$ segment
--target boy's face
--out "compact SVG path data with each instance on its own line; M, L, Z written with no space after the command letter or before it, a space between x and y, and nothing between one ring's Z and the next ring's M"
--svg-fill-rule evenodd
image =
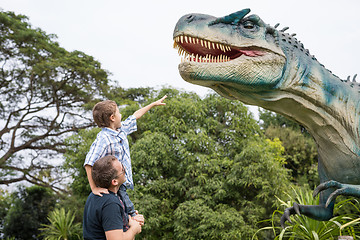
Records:
M121 113L120 115L119 110L116 106L115 114L113 118L114 128L117 129L121 127Z

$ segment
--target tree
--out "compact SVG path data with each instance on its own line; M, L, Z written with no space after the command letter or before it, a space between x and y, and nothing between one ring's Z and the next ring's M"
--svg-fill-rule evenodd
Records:
M25 188L20 186L18 191L12 194L12 203L10 208L5 218L3 231L5 237L14 237L17 239L39 239L38 236L40 232L39 227L43 224L48 223L47 216L49 212L53 210L56 202L56 198L50 190L46 188L37 186Z
M61 161L65 148L64 139L80 129L84 129L93 126L93 121L83 107L97 97L103 96L108 86L108 73L101 68L101 64L92 57L78 51L69 52L59 46L54 35L48 35L40 29L33 29L25 16L1 11L0 16L0 141L0 184L8 184L21 181L27 181L31 183L52 188L58 191L64 190L59 184L62 180L57 178L60 174L56 172Z
M280 195L290 183L286 169L282 167L284 160L281 155L283 148L280 142L267 140L262 136L259 126L243 104L237 101L233 102L217 95L210 95L201 100L196 94L179 91L175 89L162 89L162 91L150 93L142 105L145 105L166 94L166 106L152 109L137 122L138 131L129 136L135 184L135 191L129 191L130 196L139 212L145 215L146 223L141 234L136 237L142 239L249 239L256 230L258 221L269 217L274 209L275 195ZM77 137L73 137L68 162L79 162L77 172L83 171L84 156L77 154L86 151L94 139L97 130L82 130ZM133 104L120 109L124 119L140 107ZM85 189L88 185L87 180L78 181L77 189ZM90 191L80 191L87 197ZM86 187L80 187L83 182ZM91 141L87 140L91 136Z
M2 231L3 233L3 228L5 221L5 217L10 208L10 196L8 192L3 190L4 189L0 189L0 238L1 236Z

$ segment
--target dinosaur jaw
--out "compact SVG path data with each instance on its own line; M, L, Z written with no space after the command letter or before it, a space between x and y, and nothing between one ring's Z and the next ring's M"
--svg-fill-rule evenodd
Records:
M236 91L244 92L261 91L274 87L281 78L286 59L284 55L276 53L268 49L257 46L242 46L242 47L211 41L186 35L181 35L174 38L174 48L178 50L179 55L183 57L182 62L179 66L180 74L184 80L194 84L210 87L225 97L233 98Z
M174 48L178 50L179 55L183 55L185 60L185 61L207 63L216 63L227 62L237 58L243 55L253 57L265 55L266 53L260 49L252 48L242 48L236 47L226 44L219 43L206 40L185 35L180 35L182 36L177 36L174 40Z

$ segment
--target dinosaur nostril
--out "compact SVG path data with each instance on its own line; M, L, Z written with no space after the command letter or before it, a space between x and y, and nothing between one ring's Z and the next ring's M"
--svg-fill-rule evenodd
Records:
M190 14L190 15L186 17L186 19L189 23L190 22L194 19L194 16Z

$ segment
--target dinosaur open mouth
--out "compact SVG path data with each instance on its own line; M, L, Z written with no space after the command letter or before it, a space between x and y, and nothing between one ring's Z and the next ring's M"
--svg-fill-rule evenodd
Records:
M226 44L215 42L199 38L189 36L185 35L181 35L174 38L174 48L178 50L179 55L185 57L181 60L190 61L208 63L214 63L227 62L237 58L243 55L251 57L261 56L265 54L265 52L259 49L243 48L234 47Z

